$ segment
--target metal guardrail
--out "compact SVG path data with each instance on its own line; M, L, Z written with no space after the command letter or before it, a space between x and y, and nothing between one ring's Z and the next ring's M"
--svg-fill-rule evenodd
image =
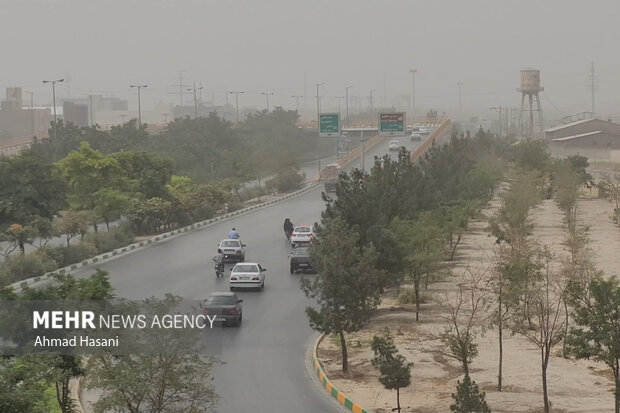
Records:
M410 161L413 162L417 161L428 148L430 148L434 142L440 138L447 130L451 124L451 121L448 119L441 124L437 130L419 146L411 153L410 157Z

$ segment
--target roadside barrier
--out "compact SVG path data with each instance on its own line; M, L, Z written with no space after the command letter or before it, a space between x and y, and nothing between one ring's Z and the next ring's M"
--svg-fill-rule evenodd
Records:
M57 275L65 275L70 273L75 270L119 256L133 252L138 249L161 241L175 237L194 230L201 229L224 220L254 211L292 198L314 189L318 184L310 184L309 186L276 199L228 213L217 217L202 221L168 232L158 235L152 238L125 246L106 253L101 254L78 263L67 266L42 275L17 282L8 286L17 292L26 287L29 287L43 281L52 279Z
M342 392L336 388L326 375L317 356L317 347L325 336L323 333L316 341L312 354L313 368L318 377L321 384L327 391L330 395L349 410L355 413L372 413L372 411L363 408L349 398Z
M410 161L413 162L417 161L426 150L431 147L433 143L439 139L444 133L448 132L447 130L452 122L447 118L437 129L434 133L419 146L410 154Z

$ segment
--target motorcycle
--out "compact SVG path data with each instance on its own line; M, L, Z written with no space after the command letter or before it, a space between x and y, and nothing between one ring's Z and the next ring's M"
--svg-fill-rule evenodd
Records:
M219 278L223 276L224 274L225 265L223 263L221 264L215 263L215 267L216 277Z

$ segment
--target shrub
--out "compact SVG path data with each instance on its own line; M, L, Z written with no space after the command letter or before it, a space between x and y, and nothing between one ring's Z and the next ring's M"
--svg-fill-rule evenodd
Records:
M78 244L67 246L59 246L45 249L45 253L52 259L57 262L59 267L64 267L76 263L78 263L99 253L93 244L83 242Z
M134 239L133 234L129 231L127 226L123 226L107 232L98 232L88 233L83 242L93 245L95 248L97 253L105 253L132 243Z
M406 287L404 288L403 288L398 296L398 300L399 304L411 304L415 303L415 289L412 287Z
M286 168L277 173L274 177L270 179L266 182L266 186L270 191L275 192L287 192L299 189L301 188L305 179L305 174L301 173L295 168Z
M25 255L20 254L8 257L0 268L0 279L3 279L7 283L15 282L45 274L58 268L57 262L40 251L38 251Z

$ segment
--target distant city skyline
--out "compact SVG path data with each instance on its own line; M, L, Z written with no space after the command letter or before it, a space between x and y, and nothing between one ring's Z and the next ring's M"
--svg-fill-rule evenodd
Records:
M338 108L338 101L332 96L342 96L349 85L349 105L355 96L366 104L370 89L375 89L375 105L390 104L397 95L411 95L411 68L416 68L416 107L451 112L458 110L458 82L462 82L462 113L473 114L497 105L519 107L519 70L530 67L541 70L541 102L548 119L590 110L591 102L588 78L592 61L596 69L596 110L603 117L620 113L620 59L614 51L615 39L620 38L620 28L614 20L620 13L620 2L603 0L586 3L569 0L498 2L492 0L448 1L328 1L242 0L234 2L183 0L172 2L161 0L113 0L98 3L75 0L33 0L26 2L0 2L0 24L3 28L3 51L5 58L0 75L0 90L13 85L35 93L36 105L51 104L51 92L41 79L66 78L56 86L57 98L81 98L93 93L128 100L128 112L137 110L137 97L129 84L148 84L141 97L144 110L153 110L157 104L179 103L179 71L183 71L184 103L193 106L193 96L184 86L202 85L202 100L221 105L232 102L229 90L244 90L238 101L241 108L265 108L264 90L273 91L269 104L295 110L296 96L300 96L300 110L316 107L313 85L321 81L322 108Z

